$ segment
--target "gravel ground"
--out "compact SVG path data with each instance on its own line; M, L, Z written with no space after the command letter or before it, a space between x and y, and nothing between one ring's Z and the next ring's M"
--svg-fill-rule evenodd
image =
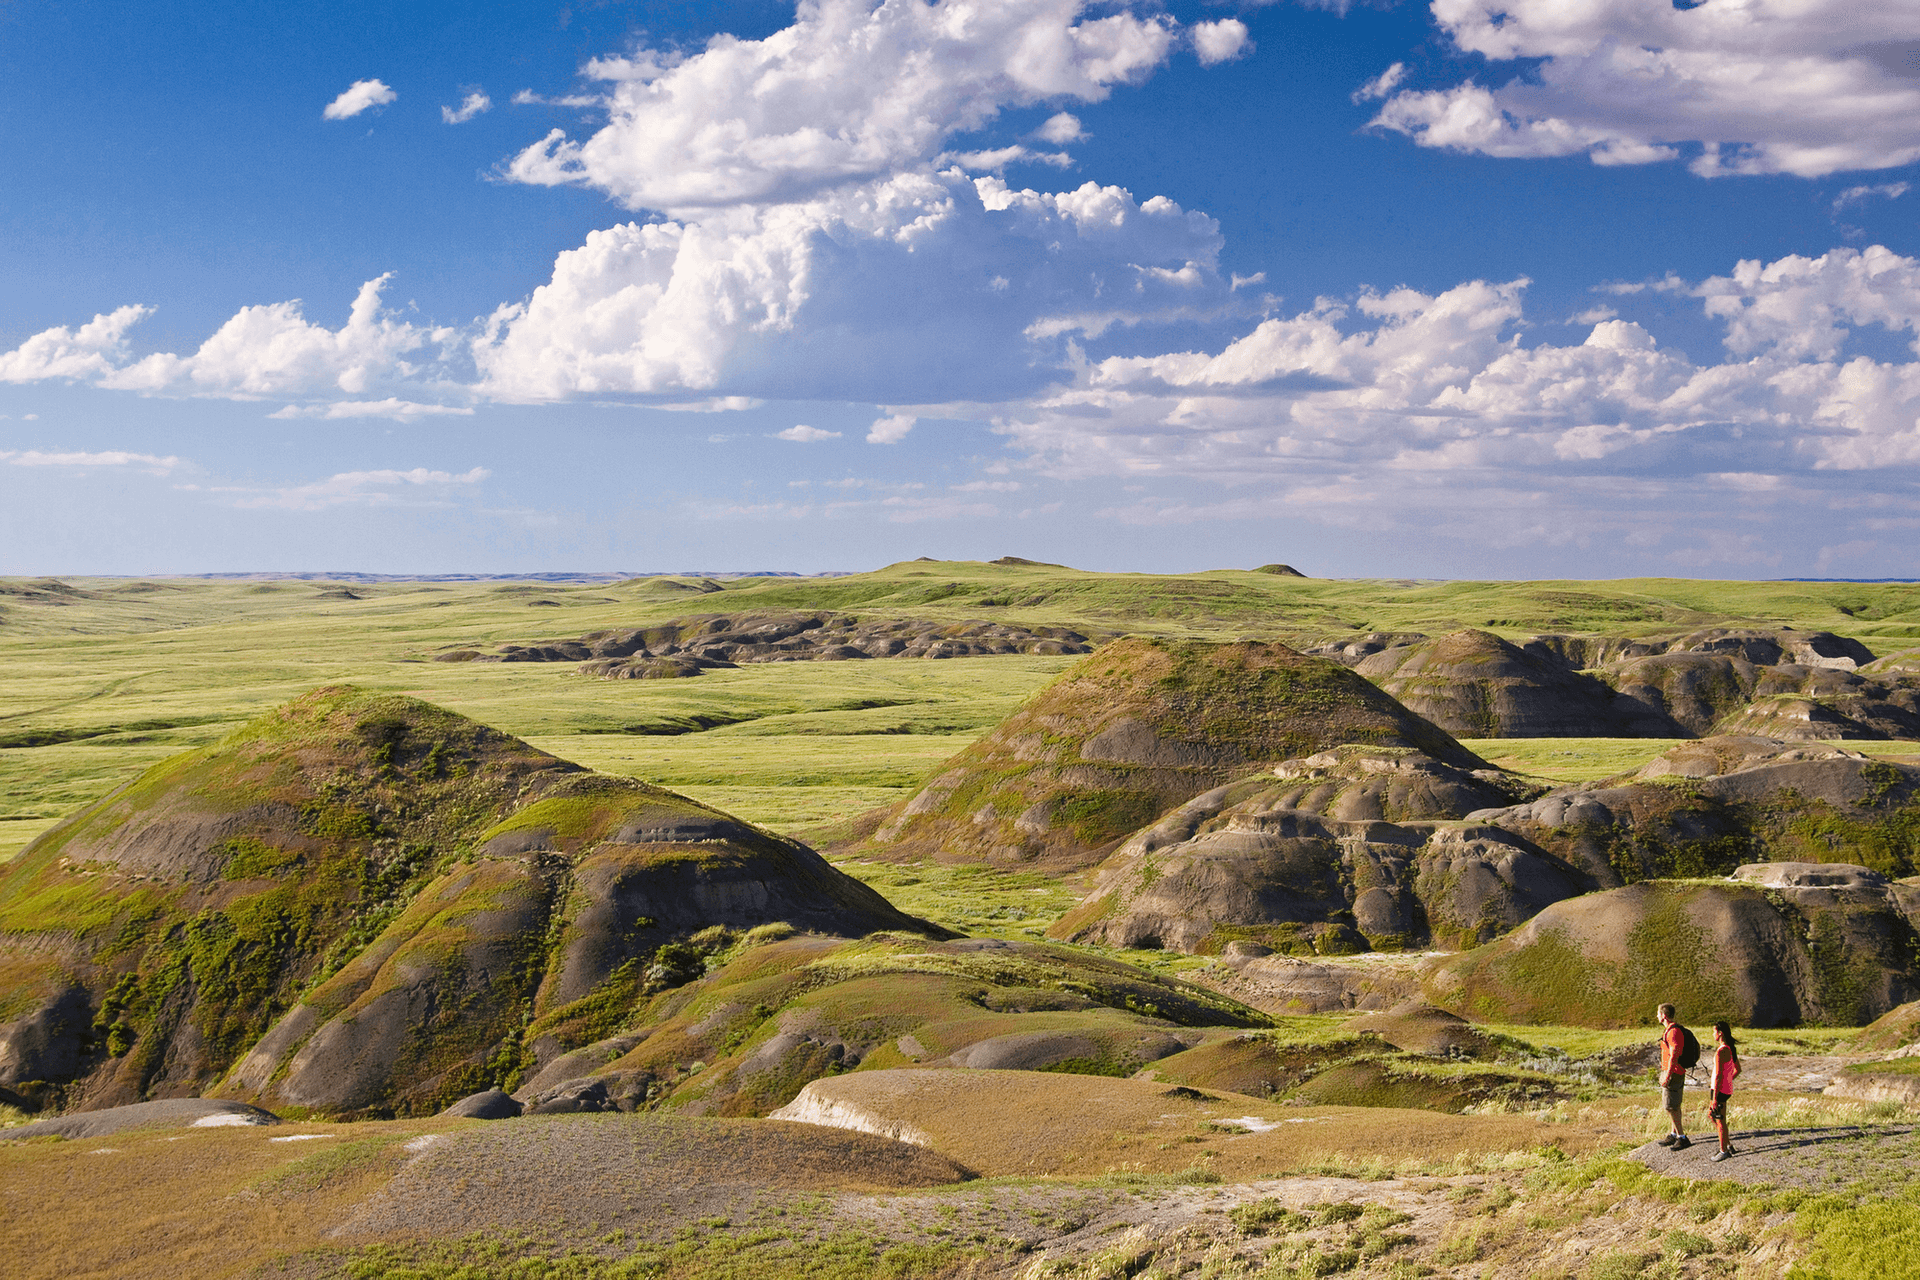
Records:
M1891 1181L1904 1181L1920 1172L1920 1126L1848 1126L1810 1129L1733 1130L1731 1140L1736 1156L1716 1163L1717 1137L1693 1135L1693 1146L1677 1153L1653 1141L1632 1151L1628 1157L1660 1173L1681 1178L1728 1180L1750 1185L1768 1185L1826 1191L1867 1183L1880 1187Z

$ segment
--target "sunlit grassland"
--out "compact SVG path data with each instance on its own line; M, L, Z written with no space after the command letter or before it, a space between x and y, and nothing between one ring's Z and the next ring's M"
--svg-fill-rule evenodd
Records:
M1463 745L1498 767L1557 785L1570 785L1597 781L1635 770L1677 745L1680 739L1532 738L1528 739L1462 739ZM1920 741L1846 741L1829 744L1879 758L1902 758L1920 756Z
M1705 625L1788 625L1853 634L1882 654L1920 640L1920 589L1902 585L1627 580L1608 582L1445 582L1303 579L1229 569L1178 575L1091 574L1054 566L914 561L839 579L737 579L707 593L658 583L350 583L351 599L334 583L79 579L58 583L0 580L0 859L9 856L47 826L171 753L213 742L234 726L315 686L339 681L418 696L525 738L565 759L654 780L778 829L815 833L905 795L948 757L1008 714L1072 660L1034 657L771 664L677 680L604 682L579 676L571 664L433 663L432 656L452 649L561 638L695 613L822 607L867 615L1065 625L1100 631L1311 640L1373 630L1440 632L1471 624L1516 637L1547 629L1633 635ZM1653 740L1529 740L1469 744L1496 763L1557 783L1588 781L1635 767L1671 744ZM1913 744L1849 744L1886 755L1920 752Z
M1554 1025L1486 1024L1484 1030L1513 1037L1540 1048L1559 1050L1578 1060L1621 1048L1640 1047L1657 1038L1658 1032L1651 1024L1652 1009L1648 1010L1649 1026L1609 1030ZM1845 1043L1860 1032L1858 1027L1804 1027L1781 1029L1733 1029L1742 1057L1822 1055L1844 1052ZM1711 1035L1707 1035L1707 1049L1712 1050Z

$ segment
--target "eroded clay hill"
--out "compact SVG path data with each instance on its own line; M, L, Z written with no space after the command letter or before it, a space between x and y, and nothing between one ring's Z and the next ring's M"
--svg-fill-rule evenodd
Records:
M1590 877L1561 859L1489 826L1458 822L1468 814L1512 803L1539 791L1509 775L1442 764L1418 752L1349 746L1283 764L1266 776L1245 779L1195 798L1124 842L1100 868L1089 896L1054 928L1052 936L1083 942L1216 953L1235 941L1292 954L1337 954L1431 946L1471 947L1513 927L1552 903L1595 887Z
M1527 798L1517 780L1489 771L1463 771L1413 753L1349 748L1283 764L1266 777L1245 778L1197 797L1126 840L1100 868L1091 894L1052 931L1063 940L1217 953L1236 941L1297 955L1429 947L1464 949L1486 943L1568 900L1645 881L1726 875L1752 862L1860 862L1884 882L1920 872L1920 770L1833 746L1749 738L1715 738L1682 743L1632 775ZM1835 997L1803 994L1794 999L1837 1019Z
M1313 650L1352 666L1414 710L1461 737L1697 737L1711 734L1750 733L1797 739L1920 737L1920 680L1899 664L1878 664L1860 643L1825 632L1718 629L1641 639L1541 635L1517 644L1475 629L1440 637L1380 634L1325 644Z
M883 856L935 856L956 860L1084 866L1096 861L1126 836L1194 796L1278 762L1346 743L1418 750L1438 762L1464 771L1488 767L1449 736L1348 669L1277 644L1182 642L1129 638L1112 642L1064 673L1005 722L954 758L912 798L879 816L866 845Z
M758 611L734 614L696 614L640 628L592 632L578 639L503 645L491 653L461 648L437 654L436 661L539 662L579 662L582 674L611 679L648 679L699 675L700 670L749 663L904 658L944 658L1017 654L1067 655L1088 653L1098 639L1068 628L975 621L949 623L915 619L866 619L849 614L822 612Z
M1771 863L1742 866L1731 879L1655 881L1556 903L1511 935L1488 946L1431 963L1424 986L1434 1000L1481 1020L1611 1026L1643 1025L1659 1002L1680 1002L1694 1026L1722 1018L1740 1026L1862 1025L1920 996L1920 884L1896 882L1866 868L1833 864Z
M87 1107L201 1093L224 1084L227 1092L347 1115L431 1110L512 1068L526 1048L529 1022L587 999L626 1000L643 987L683 981L700 963L682 940L699 929L773 923L857 935L881 928L925 928L805 848L656 787L587 772L489 728L414 700L335 687L301 697L207 749L175 757L41 837L0 873L0 1085L44 1101Z
M1631 716L1623 715L1613 690L1600 680L1576 670L1556 656L1523 649L1488 632L1469 630L1438 638L1390 647L1359 660L1354 669L1410 708L1459 736L1478 738L1627 736Z

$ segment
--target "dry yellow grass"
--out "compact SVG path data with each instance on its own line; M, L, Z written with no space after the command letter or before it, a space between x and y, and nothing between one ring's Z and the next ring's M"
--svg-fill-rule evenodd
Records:
M1526 1115L1453 1115L1427 1111L1350 1107L1294 1107L1210 1089L1201 1097L1152 1081L1023 1071L906 1070L858 1072L815 1081L800 1099L819 1098L882 1128L910 1131L934 1149L985 1176L1090 1176L1116 1172L1177 1173L1198 1168L1235 1182L1317 1168L1332 1159L1349 1164L1470 1161L1530 1150L1551 1142L1572 1157L1630 1138L1637 1126L1608 1107L1557 1124Z
M102 1139L0 1143L0 1268L12 1280L138 1280L164 1273L210 1280L247 1273L272 1256L317 1247L349 1208L386 1183L407 1158L406 1141L460 1122L429 1122L137 1130ZM299 1141L284 1140L302 1133L325 1136Z

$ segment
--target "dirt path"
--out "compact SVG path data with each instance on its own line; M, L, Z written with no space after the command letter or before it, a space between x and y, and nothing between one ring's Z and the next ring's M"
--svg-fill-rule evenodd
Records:
M1676 1153L1653 1142L1635 1149L1628 1157L1660 1173L1681 1178L1722 1180L1824 1191L1836 1190L1859 1184L1885 1185L1906 1182L1920 1170L1920 1126L1848 1126L1831 1128L1739 1130L1736 1125L1731 1138L1736 1155L1725 1161L1713 1162L1718 1139L1698 1136L1690 1148Z

